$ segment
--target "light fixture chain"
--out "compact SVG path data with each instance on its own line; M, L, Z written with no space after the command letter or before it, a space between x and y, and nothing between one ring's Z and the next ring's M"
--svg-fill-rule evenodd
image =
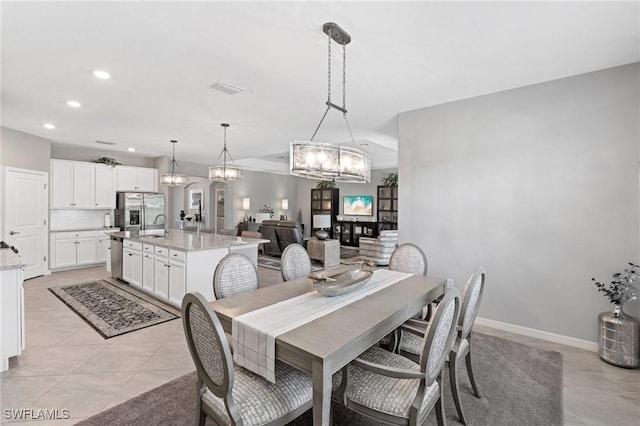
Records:
M332 66L331 57L331 47L332 43L331 32L329 29L328 36L328 98L327 102L331 103L331 64Z
M342 89L343 99L343 105L342 105L344 110L343 115L346 119L346 44L343 44L343 85Z

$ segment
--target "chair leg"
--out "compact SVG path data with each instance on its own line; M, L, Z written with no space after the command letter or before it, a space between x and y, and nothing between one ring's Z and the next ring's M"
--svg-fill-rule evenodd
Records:
M205 426L206 419L206 415L204 411L201 409L199 410L198 419L198 423L197 421L198 426Z
M481 398L481 396L479 388L475 380L472 367L471 356L471 351L470 349L465 358L465 361L468 374L473 391L475 396L479 398Z
M450 352L449 357L449 370L450 384L453 398L460 422L464 425L466 425L466 421L460 400L459 394L458 373L458 369L456 355L454 352Z
M435 405L437 422L438 426L445 426L446 422L444 410L443 398L442 391Z

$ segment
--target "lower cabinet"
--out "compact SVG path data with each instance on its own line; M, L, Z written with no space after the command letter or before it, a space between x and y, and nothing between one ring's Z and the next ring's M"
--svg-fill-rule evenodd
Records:
M127 247L123 248L123 280L136 287L142 288L142 254L141 250L138 250Z
M142 288L146 291L150 293L154 293L155 283L155 263L153 250L155 246L147 244L143 244L142 261Z
M154 262L154 290L153 294L157 297L162 300L168 300L169 290L169 265L167 257L156 254Z
M79 231L77 232L59 232L51 233L50 252L50 265L51 269L64 268L92 264L98 263L98 248L96 231Z
M23 278L23 268L8 269L0 270L0 307L0 372L4 371L9 369L9 358L15 356L20 355L25 348L25 320L24 301Z
M180 306L183 298L186 292L186 270L185 263L181 261L173 259L169 259L169 301L171 304Z

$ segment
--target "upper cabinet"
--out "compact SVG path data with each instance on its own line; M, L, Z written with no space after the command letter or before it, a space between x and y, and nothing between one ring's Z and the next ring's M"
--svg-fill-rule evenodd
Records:
M51 209L88 209L95 208L95 164L89 163L60 160L51 160Z
M116 166L117 182L117 191L145 191L156 192L158 188L158 174L157 169L125 166Z
M102 164L95 164L95 208L102 209L114 209L116 206L115 188L116 174L114 167Z
M108 165L66 160L51 160L51 209L114 209L116 200L116 190L133 191L143 191L156 192L158 184L158 174L157 169L136 167L118 166L114 168Z

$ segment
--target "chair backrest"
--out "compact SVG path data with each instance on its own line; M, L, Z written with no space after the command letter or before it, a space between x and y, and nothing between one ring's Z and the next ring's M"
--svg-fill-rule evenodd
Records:
M420 358L421 371L425 372L427 386L431 384L439 375L454 342L456 327L459 318L460 310L460 304L459 291L455 288L448 291L438 306L436 310L432 321L430 321L425 334L424 344Z
M389 270L410 273L417 275L427 275L428 268L427 259L423 251L417 245L410 243L406 243L398 246L393 252L389 261Z
M304 247L299 244L289 244L285 249L281 257L281 267L282 277L284 281L288 281L311 274L311 262L308 254Z
M258 288L258 278L256 268L248 257L239 253L231 253L221 259L216 268L213 281L214 293L216 299L222 299L237 294L253 291Z
M182 302L182 320L187 343L197 371L198 377L215 396L226 399L230 399L234 378L233 362L230 349L220 322L205 298L199 292L190 292L185 295Z
M484 267L479 267L470 277L464 289L462 299L462 310L459 321L459 325L461 326L461 338L466 338L471 331L477 315L483 291L485 280L486 271Z

